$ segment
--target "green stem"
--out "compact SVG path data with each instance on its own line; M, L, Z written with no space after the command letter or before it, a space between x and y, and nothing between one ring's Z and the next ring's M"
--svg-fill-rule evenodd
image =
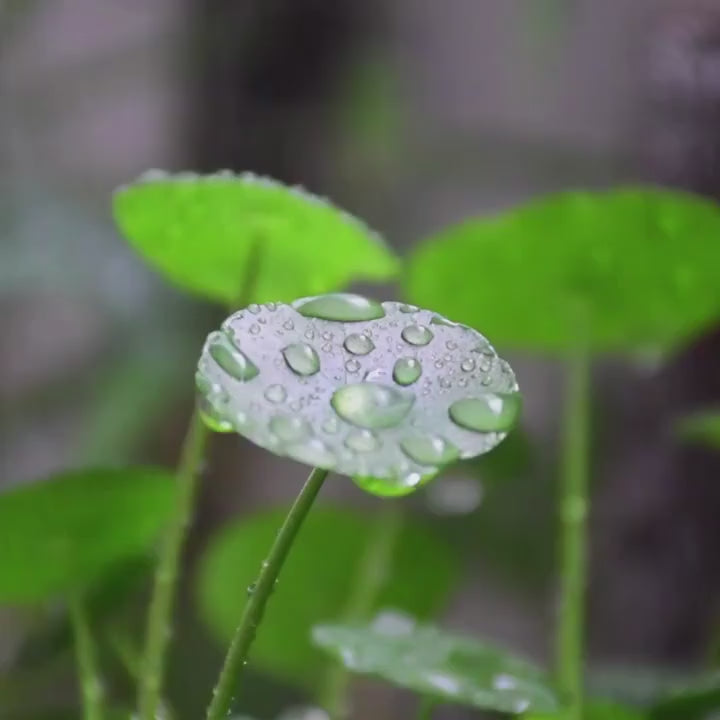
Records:
M270 549L267 558L262 564L256 581L249 590L249 599L246 604L239 624L230 645L206 715L207 720L225 720L228 716L238 682L246 663L250 648L279 574L300 528L312 505L328 473L326 469L314 468L292 506Z
M431 720L432 713L436 705L435 699L428 696L421 697L417 715L417 720Z
M567 720L582 720L583 707L585 598L587 566L588 464L588 441L590 396L589 359L586 353L578 352L569 358L564 420L563 471L560 499L560 562L561 582L559 616L557 632L557 682L567 704Z
M384 502L382 506L355 576L352 589L346 606L341 616L343 622L352 622L365 619L372 610L391 573L395 547L402 528L402 513L397 503ZM347 716L346 700L349 680L348 672L341 663L333 662L327 671L320 695L320 704L333 720Z
M148 616L145 646L142 664L142 674L139 686L139 720L155 720L160 703L166 653L171 634L171 618L182 550L193 513L198 484L198 478L209 436L209 432L196 409L191 419L190 426L183 444L177 475L177 493L175 509L161 549L155 574L153 591Z
M86 610L81 597L75 597L69 603L69 613L73 629L76 659L80 683L80 687L83 705L83 714L84 720L103 720L103 688L99 673L95 647Z

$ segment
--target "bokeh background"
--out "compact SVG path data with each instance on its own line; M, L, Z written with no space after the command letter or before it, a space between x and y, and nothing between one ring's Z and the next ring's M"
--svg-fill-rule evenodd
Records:
M174 462L193 402L192 371L202 340L223 314L172 289L143 265L113 229L109 201L112 189L147 169L254 170L326 195L375 226L400 253L442 225L564 188L600 188L644 179L717 197L720 192L720 2L640 0L282 0L8 0L0 1L0 484L4 488L88 463ZM720 631L720 461L708 451L681 446L672 434L673 423L686 412L720 400L720 334L714 332L660 366L651 358L634 364L608 361L595 368L594 491L590 645L592 662L692 667L705 662ZM464 580L441 618L445 626L503 642L541 660L548 656L554 606L553 494L561 379L556 365L533 357L510 356L525 394L524 455L498 473L475 469L453 475L408 501L409 511L428 520L463 559ZM171 680L180 719L198 717L221 655L192 606L192 567L213 529L257 508L290 502L305 469L267 456L238 437L216 441L188 554ZM5 610L0 617L0 676L48 618ZM69 656L45 673L43 689L24 694L22 704L38 711L71 703L75 687ZM410 706L406 695L361 681L354 689L355 717L400 718ZM289 689L257 675L250 709L265 719L298 697ZM338 477L326 486L324 498L373 509L378 504ZM470 711L444 708L437 717L475 717ZM390 299L393 288L371 291Z

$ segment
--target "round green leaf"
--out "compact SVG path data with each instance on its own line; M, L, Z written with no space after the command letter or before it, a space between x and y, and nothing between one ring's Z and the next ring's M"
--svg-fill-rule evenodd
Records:
M0 602L11 604L37 603L55 596L87 588L99 580L113 564L147 552L169 516L173 506L174 488L172 475L163 469L145 468L101 469L71 472L0 494L0 557L3 561L0 576Z
M450 462L488 452L505 438L520 413L518 386L509 364L499 358L485 337L473 329L455 324L433 312L394 302L379 303L356 295L336 294L300 299L290 305L271 303L251 306L230 316L219 331L210 334L203 349L196 377L207 423L216 430L234 430L272 452L356 478L361 486L379 494L400 494L416 488Z
M253 647L250 662L285 679L308 686L317 684L324 664L322 654L311 646L310 628L319 622L338 620L344 612L355 583L354 577L378 527L372 518L346 509L318 507L308 516L287 560ZM221 642L227 642L235 631L248 591L287 511L280 509L261 513L227 527L216 536L203 559L199 572L197 590L202 617ZM456 562L447 547L420 525L406 521L400 532L384 585L369 613L387 605L402 607L422 618L429 618L442 607L457 577Z
M418 247L409 259L404 284L407 297L485 331L500 345L528 350L559 353L576 344L579 332L595 351L629 351L671 346L704 329L720 312L720 210L715 203L684 194L656 189L622 189L606 193L570 192L550 196L497 216L473 220L441 232Z
M160 171L149 171L133 184L120 188L114 196L114 215L121 232L144 258L170 280L188 291L225 304L235 304L243 293L245 282L252 281L252 299L257 301L286 300L302 295L339 289L353 280L385 281L398 273L398 262L380 238L359 221L321 198L250 173L236 175L228 171L206 176L189 173L170 175Z
M446 633L434 627L418 625L407 616L387 612L380 615L369 625L321 625L314 628L313 639L316 644L339 659L349 671L379 677L395 685L446 701L499 712L517 714L528 711L553 712L559 707L554 691L549 687L542 671L530 663L489 645Z

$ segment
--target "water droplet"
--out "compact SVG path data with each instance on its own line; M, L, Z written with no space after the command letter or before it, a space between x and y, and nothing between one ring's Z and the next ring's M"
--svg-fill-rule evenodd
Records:
M383 383L389 381L390 375L388 371L384 368L377 368L367 372L363 378L364 382L375 382L373 383L381 382Z
M433 333L426 327L422 325L411 325L404 328L401 333L401 337L408 343L412 345L421 346L427 345L433 338Z
M350 449L359 452L370 452L377 449L379 446L379 442L376 436L368 430L356 430L349 433L345 440L345 445Z
M444 362L442 359L439 359L435 361L434 366L436 369L440 369L443 368L445 363Z
M412 384L420 378L422 372L422 368L420 362L414 358L406 358L397 359L393 369L393 379L399 384L405 386Z
M359 371L362 365L355 359L351 359L345 362L345 369L350 373L355 373Z
M410 459L422 465L435 466L447 464L456 460L459 456L459 450L453 444L438 436L432 436L419 435L407 437L400 441L400 445L403 451Z
M376 301L357 295L342 293L335 293L316 297L305 300L295 307L300 314L306 317L311 317L334 321L349 322L370 320L385 317L385 312L381 304Z
M463 399L452 404L449 409L449 415L453 422L466 429L481 432L507 432L512 429L518 417L521 406L521 397L519 393L489 393L480 397Z
M335 456L329 448L320 440L313 438L305 442L293 444L285 448L286 454L295 459L310 465L325 468L332 468L336 464L336 460Z
M201 401L198 410L203 421L212 431L220 433L226 433L233 432L234 428L231 422L221 413L206 401Z
M345 339L344 344L345 349L349 352L356 355L365 355L372 351L375 347L375 346L371 339L365 334L351 334Z
M265 307L268 311L273 312L277 309L277 303L273 302L266 302Z
M498 674L493 677L492 683L495 690L503 691L516 689L517 685L515 678L506 674Z
M310 328L309 328L305 331L304 336L309 340L310 340L314 339L315 335L314 331Z
M253 303L248 306L248 311L253 314L258 314L262 311L259 305Z
M195 375L195 382L196 388L201 395L208 396L212 394L218 394L222 387L217 383L214 383L202 373L198 371Z
M283 323L283 328L289 331L290 331L294 329L294 324L292 320L287 320L287 321Z
M452 387L452 383L449 378L448 378L444 376L439 378L439 384L441 388L445 389L449 389Z
M363 382L344 386L335 391L331 399L331 405L341 418L357 426L365 428L386 428L395 426L400 423L410 410L416 397L408 392L402 392L392 387L374 383Z
M431 319L430 324L443 326L450 327L457 327L457 323L455 323L441 316L437 315Z
M451 340L447 340L445 344L447 349L450 350L455 350L457 347L457 343Z
M329 332L325 331L327 332L323 332L321 338L327 341L331 341L333 337L333 333Z
M331 343L326 343L322 345L321 349L323 352L332 354L333 347Z
M334 434L338 432L339 428L339 423L337 417L331 417L324 422L322 426L323 431L329 434Z
M308 423L303 419L297 416L281 415L274 416L269 424L269 428L278 438L284 442L294 443L307 437L313 433Z
M249 333L253 335L256 335L260 333L261 329L259 325L257 324L252 324L249 329Z
M235 379L244 382L251 380L259 374L259 370L245 354L232 346L226 336L221 332L212 333L209 339L209 352L214 361L226 372Z
M281 403L287 398L287 393L285 389L282 385L278 384L273 384L268 387L265 391L264 395L267 400L274 403Z
M461 363L461 369L465 372L470 372L475 369L476 365L475 360L471 358L465 358Z
M298 375L309 376L318 372L320 368L320 362L317 354L313 347L305 343L295 343L283 348L282 353L288 366Z
M247 596L251 596L255 593L256 589L256 583L251 583L251 584L247 586Z
M413 313L418 311L418 307L413 305L407 304L403 304L398 307L400 312L405 313Z

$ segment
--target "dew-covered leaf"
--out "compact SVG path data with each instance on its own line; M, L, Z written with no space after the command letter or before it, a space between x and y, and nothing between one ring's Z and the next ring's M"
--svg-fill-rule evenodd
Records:
M150 468L123 469L96 469L65 473L31 485L22 486L0 494L0 557L3 563L0 578L0 602L11 604L34 604L65 593L88 588L104 576L115 563L146 554L172 510L174 491L173 476L165 470Z
M280 304L252 305L226 319L220 331L209 334L199 362L197 384L206 421L214 430L235 431L276 454L361 479L371 478L385 487L371 489L379 494L401 494L415 488L449 462L485 453L501 442L518 418L521 402L515 377L509 365L498 357L486 338L473 329L450 322L436 313L393 302L379 303L356 295L336 294L298 300L291 305Z
M376 519L349 510L320 506L309 514L286 562L278 586L269 604L249 660L254 667L266 669L281 677L309 686L316 684L325 664L322 654L312 646L309 634L312 626L320 622L339 620L345 611L355 582L355 575L378 529ZM228 526L214 538L202 562L198 578L197 591L202 617L221 642L226 643L235 631L240 611L247 597L247 589L252 583L286 513L285 508L261 513ZM385 606L401 607L421 618L431 618L443 605L457 578L457 563L449 548L419 523L406 521L400 531L391 565L379 596L369 610L370 614Z
M399 268L397 260L376 234L355 218L340 210L327 201L302 190L247 173L239 175L226 172L203 176L186 173L174 175L152 170L133 184L120 188L114 196L114 215L119 228L133 246L149 263L177 285L204 297L227 304L237 303L249 276L252 283L252 299L257 301L288 300L301 295L338 290L353 280L385 280L394 276Z
M550 196L497 216L472 220L441 232L418 247L409 259L404 285L408 300L430 306L460 321L484 329L499 345L537 351L562 352L575 344L578 331L582 331L595 351L626 351L669 347L700 331L720 315L720 210L715 203L685 194L661 190L636 188L599 193L568 192Z
M531 663L490 645L461 636L449 634L431 626L418 625L409 617L392 612L381 613L370 625L320 625L314 628L313 637L315 644L335 656L352 672L376 676L395 685L446 701L504 713L520 714L527 711L552 712L558 708L558 702L542 671Z
M679 436L689 442L703 445L720 450L720 410L715 409L690 415L681 419L677 426Z

